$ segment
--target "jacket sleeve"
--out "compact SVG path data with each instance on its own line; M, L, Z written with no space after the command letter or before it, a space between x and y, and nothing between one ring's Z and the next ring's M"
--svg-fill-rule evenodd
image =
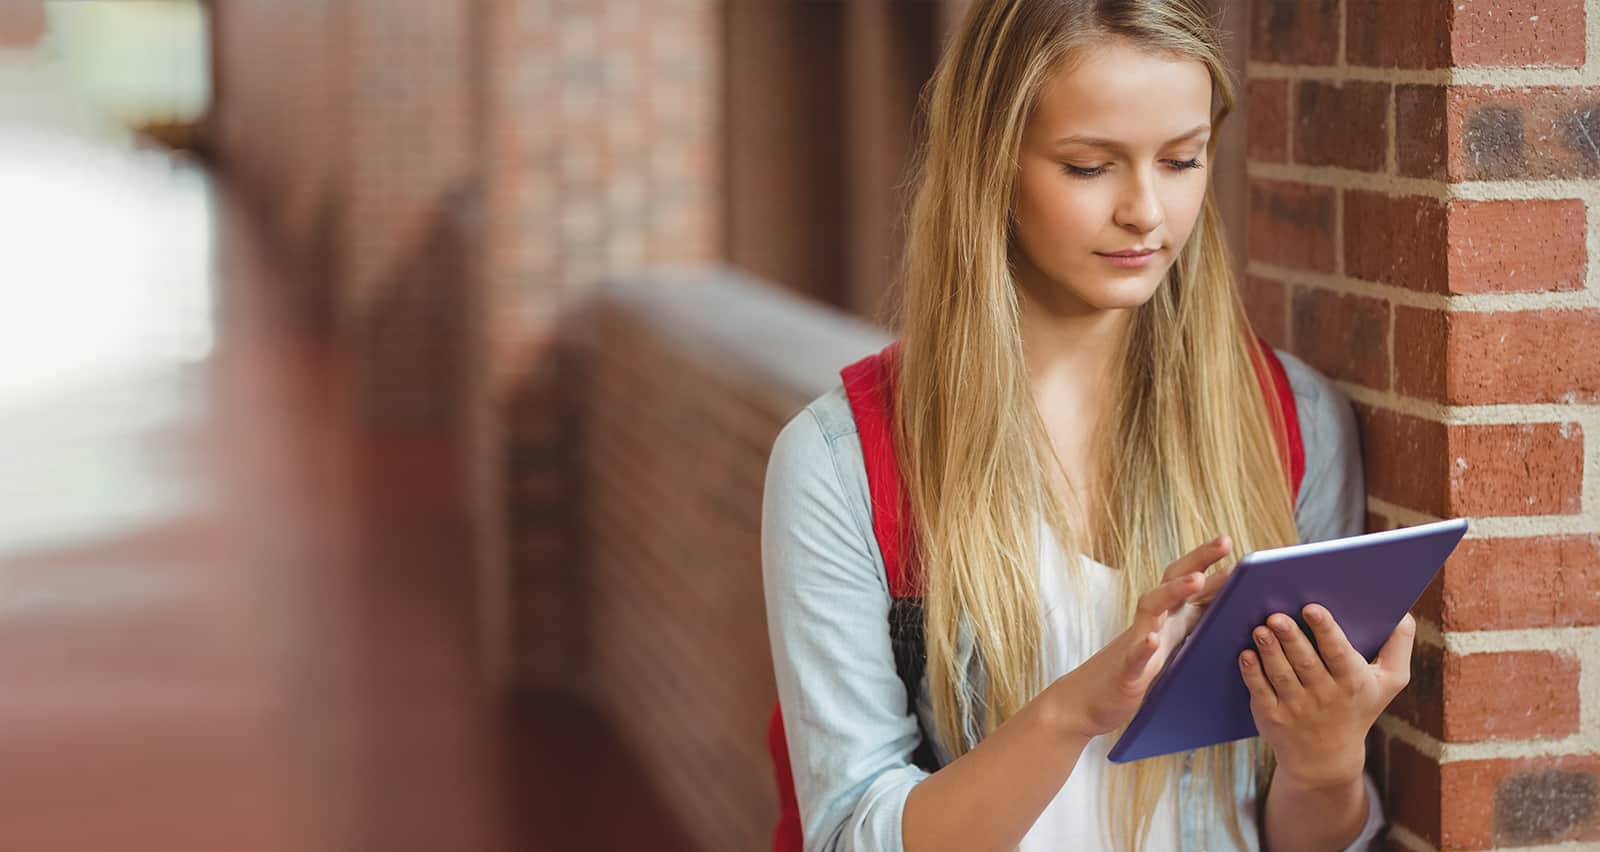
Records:
M889 594L870 527L864 469L842 477L833 442L855 441L853 434L829 438L815 413L807 408L790 421L775 440L765 477L761 534L763 583L774 670L807 850L902 850L901 820L907 794L927 773L910 762L921 735L894 662L888 631Z

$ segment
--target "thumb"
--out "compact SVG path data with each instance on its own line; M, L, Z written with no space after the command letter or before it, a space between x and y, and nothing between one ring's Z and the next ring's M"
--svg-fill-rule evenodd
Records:
M1416 622L1411 613L1407 612L1396 627L1379 651L1375 663L1385 676L1403 686L1409 679L1409 669L1416 631Z
M1121 675L1124 684L1135 685L1141 680L1149 661L1159 648L1160 642L1158 634L1150 631L1140 636L1132 637L1131 646L1126 654Z

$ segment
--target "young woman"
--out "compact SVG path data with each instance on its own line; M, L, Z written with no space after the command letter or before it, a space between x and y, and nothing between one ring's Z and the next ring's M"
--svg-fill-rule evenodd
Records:
M1106 762L1106 750L1237 555L1257 549L1362 532L1365 494L1351 405L1321 374L1284 354L1307 463L1294 499L1279 446L1207 175L1217 130L1235 100L1214 27L1198 0L975 0L929 84L926 128L904 257L891 432L913 527L927 668L913 701L899 679L887 627L891 604L873 524L860 438L842 387L813 401L781 430L767 472L762 537L766 611L806 850L1365 849L1383 824L1375 788L1365 773L1365 734L1407 680L1414 626L1408 615L1373 664L1357 655L1324 609L1307 608L1316 649L1284 613L1269 618L1239 662L1261 738L1119 766ZM930 745L935 760L919 767L912 755Z

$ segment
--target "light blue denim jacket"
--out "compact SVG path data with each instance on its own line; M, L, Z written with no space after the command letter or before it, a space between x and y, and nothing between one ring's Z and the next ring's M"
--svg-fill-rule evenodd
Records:
M903 809L909 790L928 774L910 760L921 739L919 716L926 730L933 729L925 677L917 707L910 707L896 669L887 628L890 597L871 521L866 474L857 431L842 386L835 386L790 419L775 441L766 473L761 530L762 565L769 636L807 851L900 852ZM1365 492L1355 417L1348 399L1322 375L1291 355L1280 352L1295 396L1306 455L1306 472L1294 511L1302 542L1362 533L1365 526ZM1231 846L1227 830L1206 831L1198 813L1180 815L1180 836L1184 852L1201 850L1204 840ZM1368 777L1369 820L1352 849L1366 849L1383 824L1375 786ZM1250 852L1258 849L1258 838L1249 836ZM1240 801L1254 795L1241 787Z

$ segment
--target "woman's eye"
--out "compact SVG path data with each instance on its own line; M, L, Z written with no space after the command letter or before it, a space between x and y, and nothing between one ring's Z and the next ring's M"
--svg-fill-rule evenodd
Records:
M1069 164L1063 164L1063 170L1068 174L1080 177L1095 177L1105 172L1106 166L1094 167L1080 167ZM1204 167L1197 158L1186 160L1167 160L1173 170L1180 172Z

